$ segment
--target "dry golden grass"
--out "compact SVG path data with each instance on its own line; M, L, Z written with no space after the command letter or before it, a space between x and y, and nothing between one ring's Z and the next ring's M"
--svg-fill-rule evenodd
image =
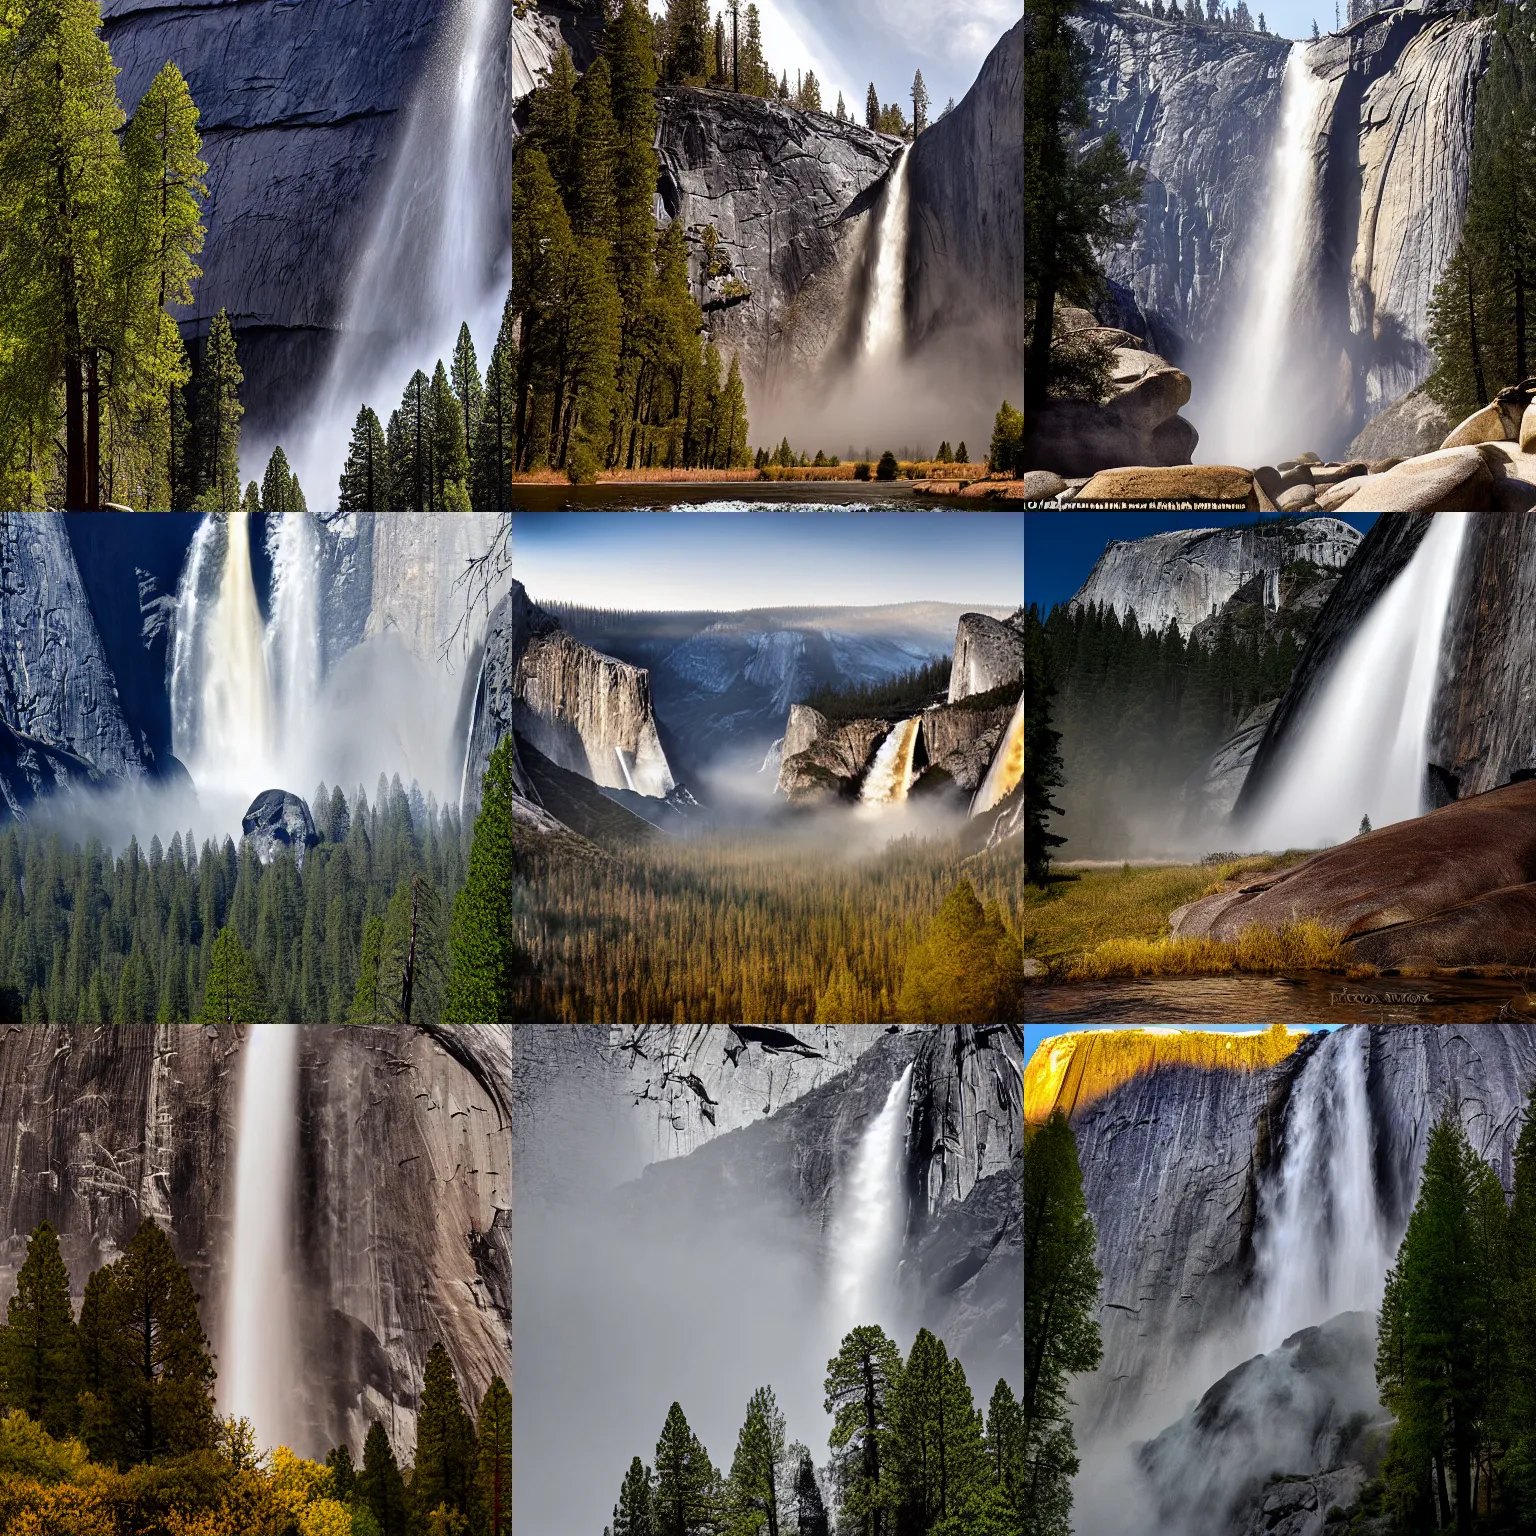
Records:
M1101 942L1071 962L1068 980L1099 980L1131 977L1215 974L1235 972L1262 973L1336 968L1341 965L1339 934L1310 919L1273 929L1254 924L1243 930L1233 942L1204 938L1112 939Z
M1024 1099L1026 1123L1042 1123L1057 1107L1070 1116L1129 1080L1166 1066L1210 1070L1251 1071L1274 1066L1291 1054L1307 1033L1276 1024L1267 1030L1239 1034L1167 1029L1134 1029L1075 1032L1043 1041L1026 1066Z

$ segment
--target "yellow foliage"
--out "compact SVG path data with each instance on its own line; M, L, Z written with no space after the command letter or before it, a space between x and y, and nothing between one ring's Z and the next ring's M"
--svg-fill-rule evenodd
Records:
M1025 1123L1043 1123L1057 1107L1070 1117L1124 1083L1162 1067L1175 1066L1214 1070L1250 1071L1273 1066L1291 1054L1307 1033L1275 1024L1267 1030L1236 1034L1156 1028L1074 1032L1044 1040L1026 1065L1024 1085Z
M1242 930L1235 941L1221 941L1203 937L1167 937L1156 939L1108 939L1082 954L1072 964L1069 971L1070 980L1097 980L1128 977L1217 974L1231 972L1270 973L1286 970L1334 968L1341 964L1339 934L1311 919L1283 924L1278 930L1254 924Z
M351 1516L345 1505L333 1499L321 1498L310 1504L299 1513L299 1536L351 1536L352 1525Z
M10 1536L116 1536L117 1526L110 1504L97 1486L74 1484L47 1486L25 1479L7 1477L0 1484L0 1528Z

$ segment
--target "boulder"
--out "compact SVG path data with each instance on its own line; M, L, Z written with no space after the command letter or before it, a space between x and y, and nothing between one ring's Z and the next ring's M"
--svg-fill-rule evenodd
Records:
M1280 493L1300 485L1310 485L1314 484L1312 464L1305 462L1294 462L1281 466L1280 481Z
M1320 489L1363 474L1368 473L1368 463L1363 460L1351 460L1314 468L1312 474L1312 483Z
M1318 511L1333 512L1345 506L1365 485L1369 477L1365 475L1358 475L1326 487L1319 495L1317 501Z
M1400 397L1375 415L1350 443L1347 451L1350 456L1369 460L1413 456L1433 451L1441 445L1451 425L1442 408L1428 396L1421 387Z
M1441 443L1441 447L1447 449L1509 439L1510 435L1500 406L1495 402L1483 407L1461 422L1447 434Z
M1027 471L1022 477L1021 482L1024 498L1028 500L1043 501L1053 499L1067 489L1067 482L1058 475L1046 470Z
M1488 509L1492 504L1493 476L1484 455L1471 445L1449 448L1404 461L1380 476L1370 476L1370 484L1358 489L1348 504L1352 511L1405 512Z
M1420 955L1434 955L1434 965L1536 963L1533 920L1536 916L1536 779L1528 779L1454 803L1421 817L1389 825L1318 853L1305 862L1232 891L1215 893L1180 908L1169 919L1174 935L1232 940L1253 923L1272 929L1293 921L1314 920L1341 934L1348 955L1383 965L1401 965Z
M1091 478L1076 498L1077 502L1106 501L1199 501L1236 504L1256 510L1254 476L1250 470L1230 465L1144 466L1104 469Z
M1254 470L1254 481L1256 486L1271 500L1276 502L1286 487L1282 474L1276 467L1265 465Z
M1198 431L1177 412L1190 400L1192 386L1188 375L1175 368L1164 367L1148 372L1103 403L1055 399L1025 422L1025 469L1051 469L1063 476L1091 475L1103 469L1130 464L1161 466L1188 465L1198 441Z
M305 850L319 842L319 838L307 803L297 795L281 789L269 789L260 793L252 802L242 820L243 835L251 841L255 853L263 864L270 864L280 853L293 850L298 866L302 868Z
M1312 506L1318 501L1317 491L1310 482L1293 486L1285 490L1277 500L1277 509L1282 512L1296 512Z
M1536 402L1527 407L1522 417L1518 440L1522 452L1536 451Z
M891 730L892 721L871 718L834 722L807 704L792 705L785 733L776 791L784 794L790 802L801 804L852 798L878 745Z

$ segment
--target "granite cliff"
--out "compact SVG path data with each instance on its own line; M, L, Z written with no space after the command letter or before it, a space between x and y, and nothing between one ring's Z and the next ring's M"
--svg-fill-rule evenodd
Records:
M1333 518L1308 518L1299 523L1267 528L1184 530L1128 541L1111 541L1072 601L1073 607L1100 604L1112 608L1122 620L1134 611L1142 628L1160 631L1175 620L1184 634L1226 607L1254 578L1261 578L1259 600L1267 610L1280 609L1287 592L1281 577L1286 568L1300 564L1319 568L1324 573L1342 571L1351 561L1363 537L1351 526Z
M1018 681L1022 682L1024 663L1023 632L1023 607L1005 620L999 621L985 614L969 613L962 616L957 626L951 669L948 698L950 703Z
M427 1351L441 1339L467 1392L482 1393L492 1374L508 1375L510 1352L510 1039L507 1030L442 1028L430 1035L403 1028L304 1028L296 1196L303 1324L292 1358L305 1363L307 1423L300 1451L315 1454L346 1438L356 1449L373 1419L382 1420L400 1449L414 1444L416 1407ZM232 1211L241 1029L167 1025L12 1028L0 1035L0 1140L7 1172L0 1246L0 1293L9 1294L32 1227L46 1219L57 1227L77 1303L90 1270L115 1259L147 1216L162 1223L201 1296L203 1321L216 1349L221 1336Z

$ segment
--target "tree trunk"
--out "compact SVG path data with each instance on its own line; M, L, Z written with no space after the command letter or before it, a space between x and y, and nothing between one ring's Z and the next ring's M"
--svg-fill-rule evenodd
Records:
M1442 1529L1450 1524L1451 1510L1447 1489L1443 1454L1435 1457L1435 1473L1439 1510L1439 1524Z
M78 356L66 356L64 364L66 477L65 508L71 511L83 510L86 506L84 391L82 363Z
M1472 1520L1471 1479L1471 1462L1470 1449L1464 1439L1459 1438L1454 1450L1455 1461L1454 1468L1455 1481L1456 1527L1459 1536L1470 1536Z
M1044 406L1048 397L1050 378L1050 352L1054 319L1055 288L1053 283L1043 282L1037 292L1032 335L1026 356L1024 402L1027 431L1029 417Z
M100 390L98 356L93 349L87 356L86 371L85 481L85 504L87 510L96 511L101 507L100 424Z
M1471 269L1469 265L1466 269L1466 283L1469 327L1469 344L1478 404L1482 407L1488 404L1488 393L1481 361L1477 332L1477 326Z

